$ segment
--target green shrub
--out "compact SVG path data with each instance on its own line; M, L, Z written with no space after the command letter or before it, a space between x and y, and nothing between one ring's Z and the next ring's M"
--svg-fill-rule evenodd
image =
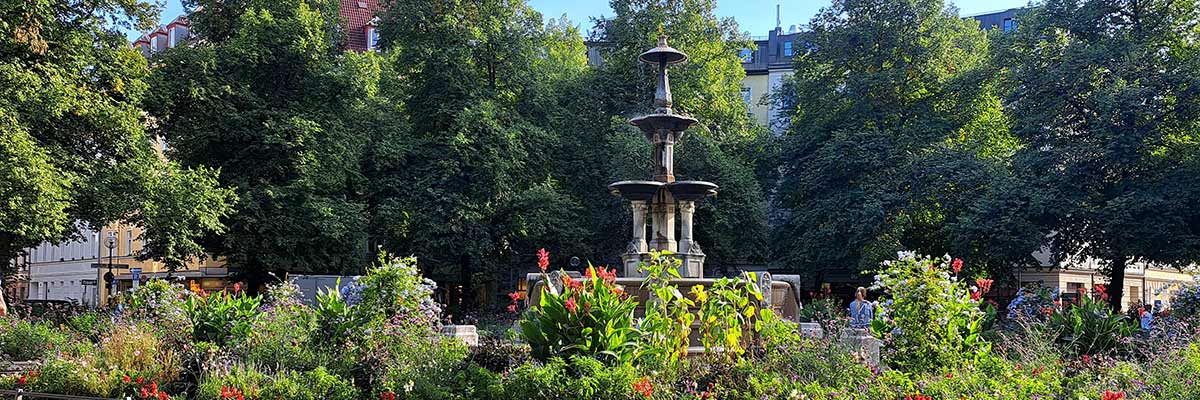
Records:
M773 310L759 307L764 297L755 284L747 283L756 281L755 273L749 272L740 280L720 278L707 289L700 285L693 286L691 292L698 304L697 319L700 323L701 341L707 354L714 356L736 357L741 356L749 339L743 336L748 332L759 332L765 324L769 324L774 318Z
M673 367L687 355L692 327L695 316L690 310L696 303L679 290L670 280L681 278L678 269L682 261L668 252L651 251L649 263L641 263L639 269L646 276L641 287L648 292L652 299L646 302L645 315L638 323L641 344L638 362L653 367Z
M872 323L872 331L886 341L883 349L886 365L908 372L935 371L944 368L957 368L989 352L990 344L981 336L985 315L980 308L980 300L991 284L991 280L977 279L976 286L969 287L950 273L952 264L949 256L942 258L918 257L912 254L903 254L898 260L885 262L884 267L878 274L873 288L884 290L883 316L878 316Z
M183 309L192 322L192 332L194 340L211 342L222 345L243 340L249 336L255 323L262 315L259 309L261 298L257 296L249 296L239 290L234 290L233 294L224 291L208 294L186 295Z
M527 364L514 370L504 382L504 399L548 400L555 399L644 399L645 397L634 391L634 385L643 377L633 366L623 365L611 366L589 357L575 356L566 361L561 358L551 358L543 364Z
M198 383L194 399L201 400L225 400L221 394L233 391L244 394L247 399L253 398L271 383L270 378L265 374L255 369L242 366L236 366L228 370L216 370L202 376Z
M53 354L67 343L69 338L59 328L53 327L44 322L30 322L25 320L0 318L0 358L6 357L15 361L21 361L38 360Z
M315 368L321 360L314 350L314 344L311 339L316 327L315 317L307 307L295 305L269 306L263 312L263 316L253 322L250 334L241 342L233 344L233 351L247 362L259 366L269 372L289 370L307 370Z
M178 379L182 372L182 362L174 347L164 342L153 327L146 323L118 325L102 338L96 347L93 363L116 373L132 376L138 376L164 383L173 382Z
M55 359L49 361L38 369L28 374L27 383L24 387L29 391L84 396L108 397L115 394L120 385L117 376L92 364L78 362L67 359Z
M166 335L163 336L174 345L181 345L190 341L193 330L193 321L185 310L185 298L191 298L193 294L178 284L172 284L164 280L156 279L148 282L131 291L125 299L125 311L122 315L122 320L149 322Z
M568 357L574 355L602 357L607 360L626 363L634 359L638 352L637 332L633 326L633 313L637 303L626 295L621 287L615 285L615 273L596 269L589 265L588 278L578 281L559 271L552 274L543 273L544 285L537 304L526 311L519 323L523 339L530 344L534 357L544 360L554 357Z
M318 368L314 370L301 373L296 372L282 373L273 377L270 381L262 390L258 398L263 399L311 400L356 400L361 398L352 383L336 375L331 374L323 368Z
M1131 337L1137 328L1134 322L1122 314L1114 313L1106 302L1096 301L1085 295L1080 302L1053 315L1049 322L1050 329L1057 333L1057 340L1067 350L1078 355L1091 355L1109 353L1128 349Z

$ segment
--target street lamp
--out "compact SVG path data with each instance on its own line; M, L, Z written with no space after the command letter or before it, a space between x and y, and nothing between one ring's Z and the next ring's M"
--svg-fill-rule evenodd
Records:
M109 297L108 302L111 304L115 283L115 276L113 273L113 257L117 239L115 231L110 231L107 239L105 245L109 252L108 272L105 274L104 279L105 283L108 284L108 295Z

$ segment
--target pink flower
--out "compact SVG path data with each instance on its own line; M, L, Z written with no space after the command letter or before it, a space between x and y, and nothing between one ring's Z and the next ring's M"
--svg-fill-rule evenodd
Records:
M578 307L574 297L569 297L565 303L564 305L567 310L573 314L577 311Z
M509 304L511 305L507 306L507 310L512 313L516 313L518 309L518 308L517 304Z
M542 272L546 271L550 264L549 257L549 253L543 248L537 252L538 262L538 266Z
M235 293L239 293L241 290L241 284L239 283L235 283L233 286L234 291Z
M952 263L952 268L953 272L957 274L957 273L961 272L963 266L963 262L960 258L955 258Z
M521 295L521 293L517 292L510 292L512 293L508 293L508 297L513 301L515 302L519 300Z

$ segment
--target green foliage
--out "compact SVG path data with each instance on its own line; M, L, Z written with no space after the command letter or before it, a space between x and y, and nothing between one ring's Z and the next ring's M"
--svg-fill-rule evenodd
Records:
M8 318L0 318L0 353L15 361L39 360L56 352L67 343L68 337L56 328L45 323L36 323L20 319Z
M520 322L522 338L530 344L534 357L544 360L554 357L569 357L577 355L597 357L613 363L629 363L639 352L638 334L633 325L633 315L637 302L626 295L621 287L615 284L615 271L609 272L589 265L587 277L581 281L576 281L560 271L553 274L543 274L544 285L538 299L538 304L525 312Z
M329 0L237 1L195 0L188 5L204 9L192 18L194 36L189 46L179 46L154 56L152 63L152 91L143 104L156 122L152 132L171 143L167 156L183 165L224 171L218 180L237 196L237 210L224 219L228 229L213 241L214 251L234 267L241 267L250 282L266 280L266 271L339 272L355 270L366 262L366 206L360 195L365 190L358 166L365 139L351 128L363 90L347 70L356 64L339 62L334 30L338 20L337 2Z
M1195 159L1200 111L1196 101L1194 77L1199 74L1196 3L1164 0L1130 2L1106 0L1070 1L1050 0L1022 15L1019 30L1002 38L994 54L1015 136L1024 144L1012 159L1012 167L1029 197L1024 220L1036 221L1037 230L1047 235L1046 242L1056 260L1090 257L1099 260L1110 278L1112 307L1121 307L1126 265L1137 260L1181 266L1200 260L1200 225L1195 223L1200 216L1195 204L1200 195Z
M671 283L671 279L680 279L679 269L682 262L669 251L660 253L652 249L649 263L643 263L638 267L645 277L642 286L652 298L645 300L645 314L638 324L641 346L640 362L651 365L656 364L666 367L674 367L681 359L686 357L693 323L696 317L690 310L697 304L679 290L677 285Z
M323 367L319 367L313 370L301 373L295 372L277 375L272 379L271 383L262 388L260 397L264 399L328 400L353 400L362 398L351 382L330 373Z
M872 332L885 340L884 351L886 365L907 372L924 372L956 367L973 362L989 353L991 346L982 336L984 313L980 308L980 299L991 283L970 287L950 274L950 258L917 257L913 254L904 254L897 260L884 262L872 288L884 290L883 312L872 323Z
M361 300L354 305L353 314L360 326L373 326L398 317L409 318L412 325L428 327L440 321L440 306L431 299L437 284L422 276L415 259L411 257L403 258L393 256L385 252L381 252L374 266L368 269L367 274L356 282Z
M298 306L280 305L273 301L264 305L259 311L264 315L252 321L251 334L241 342L235 344L238 348L233 351L243 355L246 362L259 366L264 371L308 370L318 367L321 357L315 350L313 340L316 329L316 316L307 308Z
M261 305L261 296L250 296L240 291L228 292L222 291L206 295L197 295L187 296L183 305L183 309L192 322L193 329L192 333L195 340L209 342L221 345L244 340L250 336L257 320L263 316L258 307Z
M527 364L514 370L504 382L503 399L543 399L547 400L572 398L587 399L632 399L645 398L633 391L634 382L639 379L640 374L634 367L627 365L608 365L589 357L575 356L567 360L557 357L551 358L543 364Z
M707 354L732 358L741 356L750 340L745 334L761 331L764 325L770 323L774 317L772 310L760 306L764 296L756 285L755 273L749 272L740 280L720 278L707 289L700 285L693 286L691 292L699 308L695 317L700 321L701 341Z
M148 29L158 20L158 5L134 0L103 0L84 2L37 0L12 2L0 9L0 54L0 160L0 193L7 200L0 213L0 255L10 260L22 250L46 242L60 242L78 238L80 227L93 228L116 222L141 224L148 238L173 240L158 242L138 256L175 265L179 260L202 256L204 251L196 242L202 235L221 229L220 217L231 199L214 185L215 171L204 169L182 169L158 159L140 106L148 91L146 60L128 45L122 29ZM162 185L167 181L186 183L163 193Z
M1088 355L1105 354L1126 349L1131 344L1129 340L1137 328L1136 322L1122 314L1113 312L1108 303L1095 300L1087 296L1082 296L1082 301L1072 305L1053 315L1049 321L1048 328L1057 333L1059 342L1069 351L1078 355Z
M986 69L988 40L974 19L960 19L956 9L942 1L904 0L896 1L835 1L812 19L794 62L795 73L773 101L785 111L790 124L784 146L779 203L792 214L777 233L776 256L807 274L862 272L902 250L912 249L930 254L959 253L976 268L1008 271L1013 263L1028 263L1040 237L1035 230L1002 231L1011 220L999 212L982 212L981 205L1009 199L994 199L988 189L1005 181L1004 158L1018 146L1008 131L1000 103Z

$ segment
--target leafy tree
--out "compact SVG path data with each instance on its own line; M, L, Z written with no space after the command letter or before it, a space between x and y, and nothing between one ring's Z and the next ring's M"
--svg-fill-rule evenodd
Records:
M584 61L578 36L556 24L547 31L540 15L521 1L497 0L477 1L398 1L386 2L379 29L389 65L386 69L400 78L384 79L381 88L383 102L403 109L399 119L380 122L372 148L376 148L365 171L371 182L371 207L381 229L376 238L390 251L417 255L438 277L458 280L466 293L474 294L477 273L488 279L523 250L552 245L567 246L581 241L573 217L579 206L548 172L547 160L555 155L547 150L560 138L538 124L555 82L581 74Z
M315 272L354 272L366 264L367 246L365 181L358 168L365 139L346 122L358 116L365 90L355 70L343 64L335 35L338 2L330 0L257 0L235 1L199 0L188 2L196 38L189 44L165 51L153 58L153 91L145 106L156 119L156 131L172 144L168 154L183 165L221 169L220 183L233 187L239 199L236 212L225 220L228 232L212 239L216 252L255 279L270 271Z
M10 260L24 249L46 241L60 242L78 238L78 226L94 229L113 222L137 223L145 228L144 238L154 243L138 255L143 258L162 260L171 266L205 254L197 242L202 235L222 229L218 219L228 210L229 193L214 186L214 169L183 169L162 160L155 151L139 106L147 91L147 64L140 54L131 49L119 29L148 29L157 18L157 10L152 4L138 1L92 0L75 2L37 0L0 2L0 194L6 199L0 210L0 257ZM172 185L170 194L162 192L164 185ZM168 210L173 214L168 217L160 215Z
M974 21L959 19L957 11L938 0L888 0L850 1L836 0L812 19L809 50L795 56L795 73L777 99L787 112L791 121L784 149L780 203L791 215L775 238L777 256L785 263L813 274L841 277L872 267L902 250L917 250L928 255L950 252L968 259L976 267L1004 269L1018 256L989 253L987 233L969 230L981 219L992 222L981 203L1001 201L990 193L989 185L1004 176L1003 160L1015 149L1015 140L1008 134L995 87L985 74L988 39ZM1003 238L1009 248L1036 249L1019 232Z
M1013 132L1023 143L1012 164L1031 192L1030 219L1039 225L1056 260L1091 258L1102 260L1110 281L1111 306L1120 309L1126 266L1135 261L1181 266L1200 261L1200 209L1194 206L1200 198L1200 170L1196 170L1200 122L1200 36L1196 2L1161 0L1135 1L1094 0L1082 1L1049 0L1021 19L1019 30L1004 40L996 58L1003 68L1006 108L1011 109Z

